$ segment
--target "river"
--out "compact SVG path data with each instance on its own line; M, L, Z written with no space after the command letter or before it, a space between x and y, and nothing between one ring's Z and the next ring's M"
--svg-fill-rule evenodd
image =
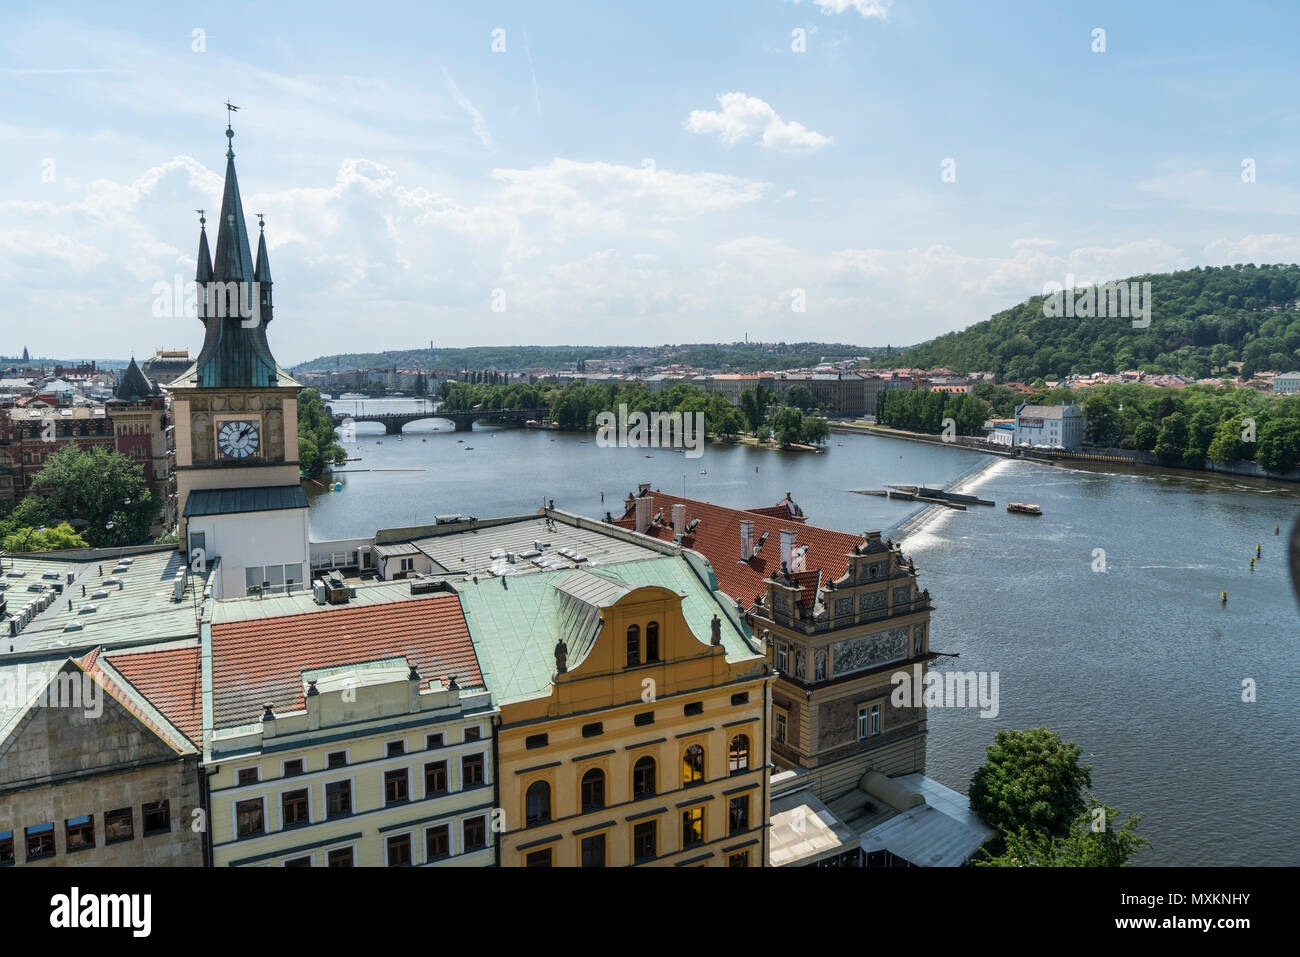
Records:
M1300 720L1295 699L1300 686L1300 619L1285 567L1285 536L1300 504L1300 490L1252 480L1150 469L1115 472L992 459L976 452L870 436L833 435L824 454L784 453L743 446L707 445L698 459L671 450L599 449L591 436L516 429L483 429L453 434L449 422L428 420L412 424L400 443L373 424L360 424L347 469L425 469L406 472L340 472L343 492L312 494L311 527L313 540L365 536L378 528L427 523L440 513L488 516L534 512L547 498L563 509L600 517L640 482L705 500L740 507L775 504L788 489L813 523L848 531L891 528L916 510L913 505L849 492L892 484L944 484L982 464L991 463L967 488L999 504L940 514L903 540L935 602L931 648L961 656L935 662L936 669L998 672L1000 711L995 718L980 718L978 709L930 709L927 774L964 793L997 729L1047 726L1080 745L1099 800L1145 817L1138 830L1154 843L1138 860L1146 865L1300 865L1295 821L1300 819ZM1010 499L1042 505L1041 518L1008 514L1004 509ZM364 403L369 412L410 408L402 399ZM1254 682L1256 701L1242 701L1244 681ZM1248 566L1257 544L1263 547L1254 572Z

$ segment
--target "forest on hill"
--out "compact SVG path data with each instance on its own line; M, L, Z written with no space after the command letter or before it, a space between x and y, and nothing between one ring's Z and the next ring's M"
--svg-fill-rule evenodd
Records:
M1070 374L1111 373L1132 369L1200 378L1229 374L1230 364L1241 363L1239 374L1245 379L1264 369L1283 373L1300 367L1300 266L1293 264L1265 265L1247 264L1221 267L1202 267L1171 273L1130 277L1125 283L1150 282L1150 325L1135 328L1131 317L1045 315L1044 296L1037 296L960 331L946 334L905 351L900 365L924 368L947 367L959 373L990 371L1004 381L1062 378Z

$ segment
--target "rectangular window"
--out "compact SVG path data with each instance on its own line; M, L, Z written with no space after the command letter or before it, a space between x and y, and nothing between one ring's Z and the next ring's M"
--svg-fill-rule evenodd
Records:
M739 706L747 704L749 700L749 692L743 692L741 693L733 694L731 697L731 702L732 706Z
M329 868L347 868L354 867L354 856L352 847L347 847L330 850L327 855L327 863Z
M466 852L486 847L486 821L483 816L466 819L463 824L463 848Z
M644 726L653 724L655 719L654 712L644 712L634 716L634 726Z
M787 672L788 668L788 650L786 645L778 645L777 662L777 670L783 673Z
M286 860L283 866L288 867L312 867L312 858L309 856L305 856L292 859Z
M95 847L94 823L93 816L86 815L65 820L66 851L70 853L74 851Z
M481 729L478 725L471 727L467 727L464 731L464 735L463 740L466 742L476 741L481 739Z
M703 708L703 702L693 702L685 705L683 710L684 716L694 716L702 714Z
M237 774L237 784L241 786L258 783L259 779L259 767L248 768L240 769Z
M441 733L428 734L426 740L426 749L430 750L443 747L444 745L444 735Z
M869 713L867 708L864 707L859 709L858 716L858 732L859 740L865 739L869 734Z
M405 753L405 740L389 741L386 746L386 752L387 756L399 756Z
M870 711L870 735L879 735L881 731L881 714L879 705L873 705Z
M129 807L111 811L105 812L105 830L106 844L110 844L115 842L132 840L134 835L133 816L133 809Z
M461 785L462 789L482 785L484 781L484 760L482 755L471 755L462 757L462 776Z
M142 804L143 833L146 837L170 832L170 812L168 800Z
M582 726L582 735L584 738L598 736L603 734L603 722L596 722Z
M697 807L683 811L683 846L688 847L704 842L704 807Z
M347 751L337 751L329 753L327 760L327 768L333 768L342 767L347 765Z
M309 823L308 792L307 788L286 792L282 796L282 827L286 828L301 826Z
M54 856L56 852L54 828L53 823L46 823L25 828L26 846L26 861L30 861Z
M526 749L534 749L546 747L548 743L548 735L543 733L535 735L528 736L525 741Z
M425 764L424 768L425 782L425 796L446 793L448 788L447 777L447 762L444 760Z
M525 866L530 868L537 867L552 867L552 849L548 848L532 852L526 855L526 859Z
M411 866L411 835L394 836L387 838L387 867Z
M259 797L253 799L237 802L235 806L237 833L239 837L243 837L261 834L265 833L264 822L264 805L263 798Z
M750 800L748 795L732 798L729 805L729 834L736 834L749 830L749 810Z
M784 743L787 737L787 718L785 714L779 711L774 713L774 737L776 741Z
M748 849L730 855L728 858L728 867L746 867L750 866L750 857Z
M581 845L581 867L606 867L605 859L606 845L606 835L601 834L583 838Z
M449 826L445 825L435 826L426 829L426 860L435 860L448 856L450 852Z
M0 866L14 865L15 860L13 830L0 831Z
M326 803L326 811L327 819L350 814L352 810L351 795L351 780L326 783L325 787Z
M302 759L295 759L284 762L284 777L298 776L304 774L304 763Z
M633 830L633 848L634 858L637 863L652 859L657 855L657 824L654 820L635 824Z
M384 776L385 792L385 806L408 802L409 798L409 785L407 768L386 771Z

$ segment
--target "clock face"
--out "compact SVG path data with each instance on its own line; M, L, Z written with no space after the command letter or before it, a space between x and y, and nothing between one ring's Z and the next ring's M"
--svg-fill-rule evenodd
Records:
M223 423L220 427L217 438L218 448L223 455L230 458L241 459L256 453L260 443L259 425L257 421L236 420Z

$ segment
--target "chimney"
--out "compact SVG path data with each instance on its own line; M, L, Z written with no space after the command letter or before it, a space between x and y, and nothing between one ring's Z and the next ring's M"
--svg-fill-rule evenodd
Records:
M753 532L754 524L752 520L742 520L740 523L741 547L741 562L748 562L753 556Z
M792 552L795 544L797 532L792 529L782 529L780 532L780 561L787 571L792 571L791 563L792 559Z
M638 484L638 496L642 496L649 492L652 483L646 482Z
M653 498L649 496L642 496L635 499L635 531L639 533L645 533L648 527L653 503Z
M675 536L679 538L684 534L686 508L684 504L674 504L671 509L671 516L672 526Z

